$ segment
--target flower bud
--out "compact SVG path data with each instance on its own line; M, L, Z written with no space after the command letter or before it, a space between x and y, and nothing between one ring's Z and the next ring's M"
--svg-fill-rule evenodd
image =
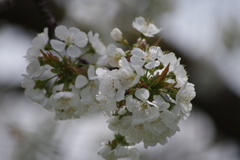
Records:
M124 39L123 36L122 32L117 28L114 28L111 32L111 36L115 41L120 42Z

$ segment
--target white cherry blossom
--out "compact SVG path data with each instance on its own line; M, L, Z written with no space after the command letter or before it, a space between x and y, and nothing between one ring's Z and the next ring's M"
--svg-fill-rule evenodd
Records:
M158 58L161 63L165 66L168 66L166 65L170 64L169 68L169 72L177 70L176 69L176 68L180 63L181 58L179 58L177 59L174 53L170 52L172 53L165 54L162 56Z
M125 57L122 57L120 61L119 60L119 64L121 68L118 70L116 70L116 74L117 73L114 80L114 88L117 89L116 97L116 101L120 101L124 99L124 97L125 91L134 85L138 83L142 75L143 77L144 73L143 69L139 66L134 66L129 63L126 59Z
M144 101L139 101L136 99L132 98L132 95L131 95L126 98L126 105L128 110L133 113L132 118L132 124L140 124L145 122L146 121L152 121L156 120L159 116L159 111L157 105L151 102L146 100ZM144 94L143 92L142 94ZM143 98L142 96L141 98Z
M140 155L140 154L136 147L132 146L123 146L119 144L118 143L117 147L112 150L111 147L112 146L109 146L107 141L103 142L102 141L101 147L98 151L97 153L103 157L104 159L109 160L114 160L122 158L131 158L135 160L138 160Z
M44 66L40 66L40 65L39 61L35 60L36 61L32 61L29 65L28 63L27 69L27 73L31 76L34 77L38 77L42 75L45 71L49 69L49 67L45 65Z
M34 86L35 88L35 82L29 75L23 74L22 76L24 77L22 82L21 84L24 89L25 87L25 89L24 93L27 98L33 102L38 104L45 108L45 109L50 110L52 109L52 107L49 103L49 99L45 96L46 92L46 90L44 89L40 89L36 88L35 90Z
M190 102L196 95L195 88L194 90L194 85L190 83L186 82L185 83L178 92L176 96L176 106L180 108L182 114L182 118L184 119L188 119L187 118L190 114L190 112L192 108L192 104Z
M160 65L159 59L158 61L157 58L161 57L163 53L162 52L160 48L161 47L157 47L153 46L152 48L151 46L147 52L145 52L139 48L133 48L132 52L131 50L132 58L131 56L130 61L134 64L132 65L136 65L143 66L143 64L145 68L150 69L151 69ZM147 65L144 65L145 64Z
M179 64L174 71L174 72L176 76L177 85L174 87L181 87L186 83L188 79L186 69L185 71L184 66Z
M34 38L32 42L32 47L28 49L27 54L28 55L24 56L29 62L36 61L39 55L40 57L41 53L40 50L45 51L45 47L47 44L49 39L48 34L48 28L44 28L44 32L37 35L38 36Z
M115 154L118 159L121 158L131 158L137 160L139 159L140 154L136 147L132 146L123 146L119 144L115 150L116 150L116 153Z
M65 26L61 25L57 27L56 26L55 33L56 37L60 39L58 40L51 40L50 42L53 48L58 51L61 52L67 47L67 53L69 56L74 58L77 57L81 55L81 51L79 48L85 47L88 41L88 39L86 33L83 32L78 29L79 28L72 27L68 29Z
M121 58L126 56L125 52L120 48L117 48L114 44L110 44L107 48L106 51L107 56L108 54L108 63L113 67L119 67L119 60L121 60Z
M59 93L52 94L52 96L50 98L50 104L55 108L56 116L55 118L60 120L71 119L76 111L78 110L78 107L81 107L80 102L80 100L77 94L75 94L72 92L57 92Z
M120 120L120 117L118 116L114 116L110 118L106 121L109 123L108 126L109 129L124 136L128 135L130 131L129 128L131 125L132 120L131 116L123 116Z
M96 73L98 77L100 83L99 88L99 90L102 95L106 95L108 97L114 97L116 94L116 88L114 87L117 77L116 78L117 73L116 70L108 71L110 70L99 68L97 68Z
M82 89L80 94L82 99L81 102L84 104L90 104L94 102L96 98L97 93L98 95L99 82L98 78L95 73L95 69L93 65L90 65L88 71L88 80L85 76L81 75L77 76L75 84L76 89L77 88L82 88Z
M88 34L89 41L97 54L101 55L101 56L105 54L106 47L104 45L100 40L99 38L99 34L97 33L94 34L94 36L91 30Z
M34 88L35 84L35 82L30 76L26 74L22 74L23 78L22 83L21 81L21 86L25 89L29 89Z
M162 30L158 28L152 23L147 22L143 17L137 17L133 23L132 22L132 26L140 32L147 37L154 37L152 36L160 32Z
M119 62L120 67L121 67L118 72L118 77L121 82L121 87L125 89L127 89L134 85L138 83L142 75L143 77L144 73L144 70L140 67L142 66L137 65L133 65L127 61L128 60L124 57L123 56Z

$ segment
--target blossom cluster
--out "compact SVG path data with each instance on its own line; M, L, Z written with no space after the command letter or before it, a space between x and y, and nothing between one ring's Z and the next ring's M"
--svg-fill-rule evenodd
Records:
M122 49L111 43L106 47L100 39L98 33L93 34L93 31L86 33L74 27L68 28L61 25L55 28L55 33L56 39L49 39L47 28L33 39L32 46L27 52L26 59L29 63L27 67L27 74L23 75L22 87L25 87L25 96L31 101L40 105L46 109L55 112L55 120L62 120L79 118L86 113L97 110L102 110L107 116L108 128L114 132L115 136L113 140L103 142L101 147L98 152L103 158L111 160L128 157L135 159L139 158L140 153L134 145L137 143L143 142L145 148L159 144L163 144L167 143L167 139L180 130L178 124L181 119L184 120L188 117L192 108L191 100L195 97L195 92L194 85L188 82L188 77L183 65L179 64L181 59L176 57L174 53L165 51L160 48L157 43L151 45L147 43L147 39L162 31L152 23L147 21L141 17L137 17L131 25L140 32L140 36L134 44L130 45L118 28L113 29L110 35L117 42L129 48L127 49ZM97 59L96 63L91 63L84 57L88 54L92 55L97 54L99 58Z

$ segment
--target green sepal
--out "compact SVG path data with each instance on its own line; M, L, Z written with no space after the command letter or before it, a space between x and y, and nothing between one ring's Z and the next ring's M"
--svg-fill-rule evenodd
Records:
M36 80L35 83L34 89L45 89L46 85L46 81L42 80Z

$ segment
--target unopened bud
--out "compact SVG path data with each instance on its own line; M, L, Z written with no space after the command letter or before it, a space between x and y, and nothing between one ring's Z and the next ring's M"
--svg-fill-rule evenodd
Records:
M122 32L117 28L114 28L111 32L111 36L115 41L120 42L124 40Z

